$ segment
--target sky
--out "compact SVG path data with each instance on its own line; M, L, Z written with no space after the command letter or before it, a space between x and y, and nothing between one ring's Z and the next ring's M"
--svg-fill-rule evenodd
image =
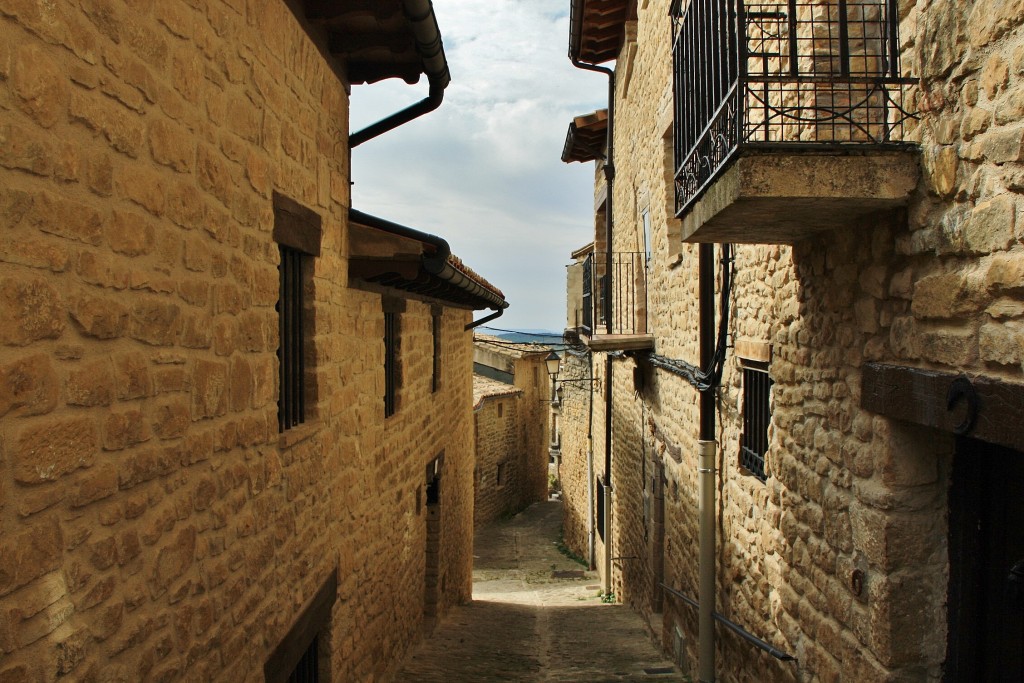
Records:
M559 159L571 118L606 106L607 79L602 75L573 68L567 56L569 0L433 0L452 79L440 108L352 150L353 205L355 209L446 238L455 254L504 293L510 307L490 325L508 329L542 329L560 332L565 326L565 268L571 252L593 240L593 164L565 164ZM356 131L427 96L426 77L413 86L396 79L374 84L354 86L351 99L351 131Z

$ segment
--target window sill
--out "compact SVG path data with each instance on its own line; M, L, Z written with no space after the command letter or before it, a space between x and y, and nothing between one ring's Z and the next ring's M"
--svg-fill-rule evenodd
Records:
M319 420L311 420L279 434L278 445L279 449L287 449L305 440L319 432L321 425Z

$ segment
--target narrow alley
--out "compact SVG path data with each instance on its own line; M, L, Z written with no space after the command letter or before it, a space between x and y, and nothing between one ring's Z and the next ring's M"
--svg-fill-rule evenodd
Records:
M514 518L497 521L479 530L474 539L473 603L455 608L411 654L395 681L443 682L508 681L591 683L627 681L688 681L655 649L640 616L625 606L601 602L598 574L589 571L557 550L563 505L556 500L532 505Z

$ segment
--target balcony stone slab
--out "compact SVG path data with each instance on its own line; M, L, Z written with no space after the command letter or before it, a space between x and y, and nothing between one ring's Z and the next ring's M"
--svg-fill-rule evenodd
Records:
M596 334L589 337L582 337L583 342L593 351L603 352L616 351L631 351L654 350L655 346L654 336L650 334Z
M792 244L820 231L857 227L869 215L905 207L920 178L919 152L858 150L845 153L811 153L786 150L760 151L746 150L708 189L682 220L682 241L696 243L725 243Z

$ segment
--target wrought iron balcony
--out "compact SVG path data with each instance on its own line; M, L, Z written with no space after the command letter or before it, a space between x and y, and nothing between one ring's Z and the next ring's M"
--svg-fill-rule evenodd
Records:
M590 253L583 264L583 317L581 332L589 338L588 345L592 348L602 350L649 348L653 345L653 338L648 334L647 321L647 257L645 252L613 252L609 266L607 253Z
M913 119L910 86L914 81L903 74L900 66L897 0L777 0L773 2L746 2L742 0L690 0L684 11L677 10L677 29L673 47L675 111L676 212L684 221L684 238L693 241L788 242L803 236L775 228L750 228L750 212L742 217L748 227L729 227L720 216L710 235L693 234L730 204L751 197L785 197L794 227L801 219L820 217L823 208L860 213L904 201L917 180L917 162L909 136ZM755 159L721 190L711 191L742 157ZM721 234L753 229L763 235ZM836 157L844 156L846 169L836 167ZM696 206L709 194L710 206Z

